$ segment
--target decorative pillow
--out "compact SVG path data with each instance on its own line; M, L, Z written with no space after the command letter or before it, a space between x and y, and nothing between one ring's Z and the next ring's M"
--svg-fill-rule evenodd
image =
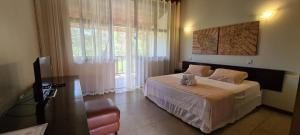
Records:
M191 86L196 84L195 75L191 74L183 74L181 81L181 84L184 85Z
M209 70L208 75L209 76L211 76L214 72L214 70Z
M197 75L202 77L206 77L209 76L209 71L211 67L210 66L200 65L189 65L189 67L186 72L183 72L187 74L192 74Z
M227 82L235 84L239 84L243 82L243 80L247 78L248 77L248 73L246 72L239 71L227 69L218 68L220 69L216 69L216 71L208 78L211 79L218 80L220 81Z

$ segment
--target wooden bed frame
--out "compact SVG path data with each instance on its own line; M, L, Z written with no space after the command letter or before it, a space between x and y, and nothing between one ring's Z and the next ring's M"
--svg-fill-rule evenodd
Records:
M280 92L282 91L283 82L285 73L285 71L281 70L265 69L261 68L245 67L234 66L226 65L215 64L203 63L197 62L183 61L182 64L182 71L186 71L190 64L197 65L207 65L211 66L212 69L222 68L243 71L247 72L249 77L246 79L249 80L256 81L260 83L261 89L266 89L275 91Z

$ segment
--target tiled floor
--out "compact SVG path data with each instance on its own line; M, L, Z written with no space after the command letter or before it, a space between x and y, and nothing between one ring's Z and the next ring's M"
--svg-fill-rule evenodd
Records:
M97 98L111 98L119 108L121 112L121 124L120 128L119 135L204 135L201 131L187 124L176 118L172 115L156 106L153 102L144 97L142 92L143 91L139 90L135 92L120 93L114 94L113 93L102 96L89 96L85 97L85 101L86 100ZM213 135L288 135L291 121L291 115L275 111L264 107L260 107L242 119L233 124L228 125L211 133Z

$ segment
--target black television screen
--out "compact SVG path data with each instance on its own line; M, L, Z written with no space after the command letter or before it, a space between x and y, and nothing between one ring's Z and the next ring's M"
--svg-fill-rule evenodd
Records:
M33 64L34 70L35 81L34 86L34 97L36 102L41 103L45 102L49 93L51 89L52 83L52 76L51 63L50 56L46 56L48 57L38 57Z
M47 84L51 84L52 82L52 76L51 63L50 56L46 56L48 57L40 57L38 58L39 62L41 77L42 81L44 85Z

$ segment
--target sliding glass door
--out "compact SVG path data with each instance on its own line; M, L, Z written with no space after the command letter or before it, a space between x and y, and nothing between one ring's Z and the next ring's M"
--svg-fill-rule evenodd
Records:
M147 78L152 76L165 74L168 68L169 52L170 10L170 1L168 2L160 0L76 0L78 1L69 0L70 10L69 8L70 15L69 16L71 31L73 59L75 63L83 65L87 63L90 69L94 64L104 68L114 67L113 75L114 74L113 88L108 87L107 89L113 89L118 92L133 90L142 86ZM105 73L105 68L97 72L97 67L94 71L96 76L100 76ZM100 83L106 77L98 77ZM89 74L94 76L93 72L88 72ZM114 66L110 66L112 62Z

